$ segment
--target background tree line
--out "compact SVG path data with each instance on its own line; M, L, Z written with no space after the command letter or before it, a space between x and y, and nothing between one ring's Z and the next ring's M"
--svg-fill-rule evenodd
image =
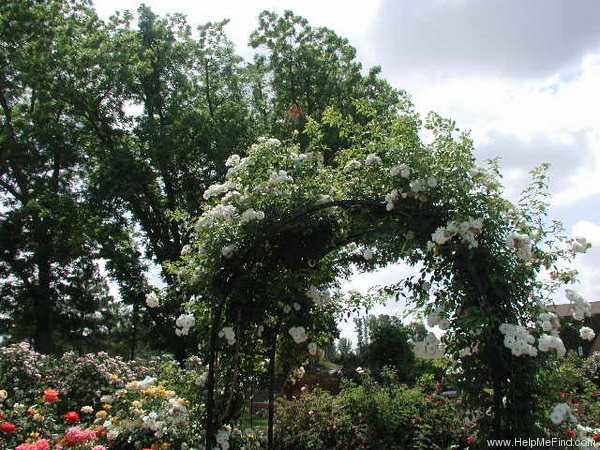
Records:
M99 19L89 0L2 1L0 13L0 333L7 341L31 340L36 350L47 354L73 349L81 352L103 349L131 356L154 348L169 351L180 357L196 348L197 341L174 335L174 320L186 295L178 290L169 267L180 255L190 238L185 220L201 212L203 190L222 177L228 155L240 154L260 136L274 136L283 139L316 121L331 125L332 132L323 131L322 141L330 148L343 148L347 144L334 129L336 121L350 116L358 124L375 115L393 115L400 101L407 103L404 92L397 91L379 77L379 68L364 72L349 42L326 28L316 28L292 13L261 12L257 28L250 37L250 45L257 50L251 62L241 59L225 32L227 20L192 27L181 14L161 17L142 4L135 15L128 12L117 13L106 22ZM159 277L164 284L159 308L147 308L145 298L153 289L148 277L151 266L159 267ZM112 297L107 286L110 279L118 287L118 298Z

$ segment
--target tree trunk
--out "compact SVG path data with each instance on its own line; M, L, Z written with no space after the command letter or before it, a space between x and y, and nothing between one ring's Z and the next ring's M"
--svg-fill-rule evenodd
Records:
M41 244L40 254L38 256L38 283L34 297L34 350L43 354L51 354L55 352L55 344L52 331L53 325L53 301L50 288L51 268L49 261L46 255L45 246Z
M225 298L221 298L217 307L214 313L210 331L208 363L209 367L206 386L206 419L205 423L206 439L206 449L213 449L216 444L216 430L217 426L215 418L216 418L214 393L215 389L215 365L217 353L217 348L218 330L221 319L222 308L225 302Z
M268 443L267 450L274 450L274 399L275 377L275 370L277 342L277 332L275 332L272 338L270 353L269 372L269 391L268 426Z

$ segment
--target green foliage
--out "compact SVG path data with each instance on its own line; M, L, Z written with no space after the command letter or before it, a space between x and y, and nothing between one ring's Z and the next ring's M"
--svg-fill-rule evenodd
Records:
M336 397L318 389L303 393L298 400L278 403L278 423L280 432L278 448L295 449L330 449L367 448L406 449L447 448L451 445L464 444L471 431L462 425L460 412L456 401L442 398L433 392L405 386L393 380L383 387L366 375L362 375L360 384L348 383Z

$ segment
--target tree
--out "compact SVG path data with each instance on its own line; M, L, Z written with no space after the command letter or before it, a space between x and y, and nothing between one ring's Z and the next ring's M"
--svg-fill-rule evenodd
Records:
M93 215L85 198L85 151L89 145L88 137L73 118L71 105L56 93L56 81L66 77L62 57L73 52L73 36L89 34L88 9L84 2L4 2L0 8L0 61L0 104L2 112L0 143L0 200L2 204L0 235L3 250L0 256L0 275L4 280L2 312L15 319L5 331L16 338L32 336L36 350L45 354L55 351L59 317L68 313L60 308L79 300L88 312L102 309L102 303L106 301L106 289L100 284L88 281L87 277L98 274L93 261L97 252L88 224ZM67 333L73 329L64 330L63 339L67 340Z
M413 368L415 360L411 344L408 342L409 338L409 332L398 318L385 315L368 317L369 341L361 355L374 373L380 373L383 368L387 366L394 369L400 378L404 381L409 380L413 374Z

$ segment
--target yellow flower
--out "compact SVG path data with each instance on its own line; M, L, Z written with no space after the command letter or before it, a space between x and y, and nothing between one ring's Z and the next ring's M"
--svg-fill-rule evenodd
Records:
M107 412L102 410L96 413L96 418L101 419L105 418L107 416Z
M117 380L118 378L119 377L115 374L112 374L111 376L111 380Z
M36 439L36 440L40 438L40 433L38 432L31 432L29 436L34 439Z
M37 422L43 422L45 418L44 417L44 416L38 413L34 414L36 415L33 415L32 419Z
M169 449L170 447L171 449L172 444L168 443L163 443L162 445L162 449L165 450Z
M112 424L117 425L119 424L121 420L118 418L113 418L112 420Z
M28 413L29 414L33 416L37 414L38 414L38 410L33 407L29 407L27 411Z
M111 409L111 405L109 404L105 404L104 406L103 404L103 409L105 410L109 410Z
M137 400L136 400L131 403L131 405L135 408L141 408L142 406L142 402L141 402Z
M0 401L1 401L5 400L8 396L8 392L5 390L0 390Z

